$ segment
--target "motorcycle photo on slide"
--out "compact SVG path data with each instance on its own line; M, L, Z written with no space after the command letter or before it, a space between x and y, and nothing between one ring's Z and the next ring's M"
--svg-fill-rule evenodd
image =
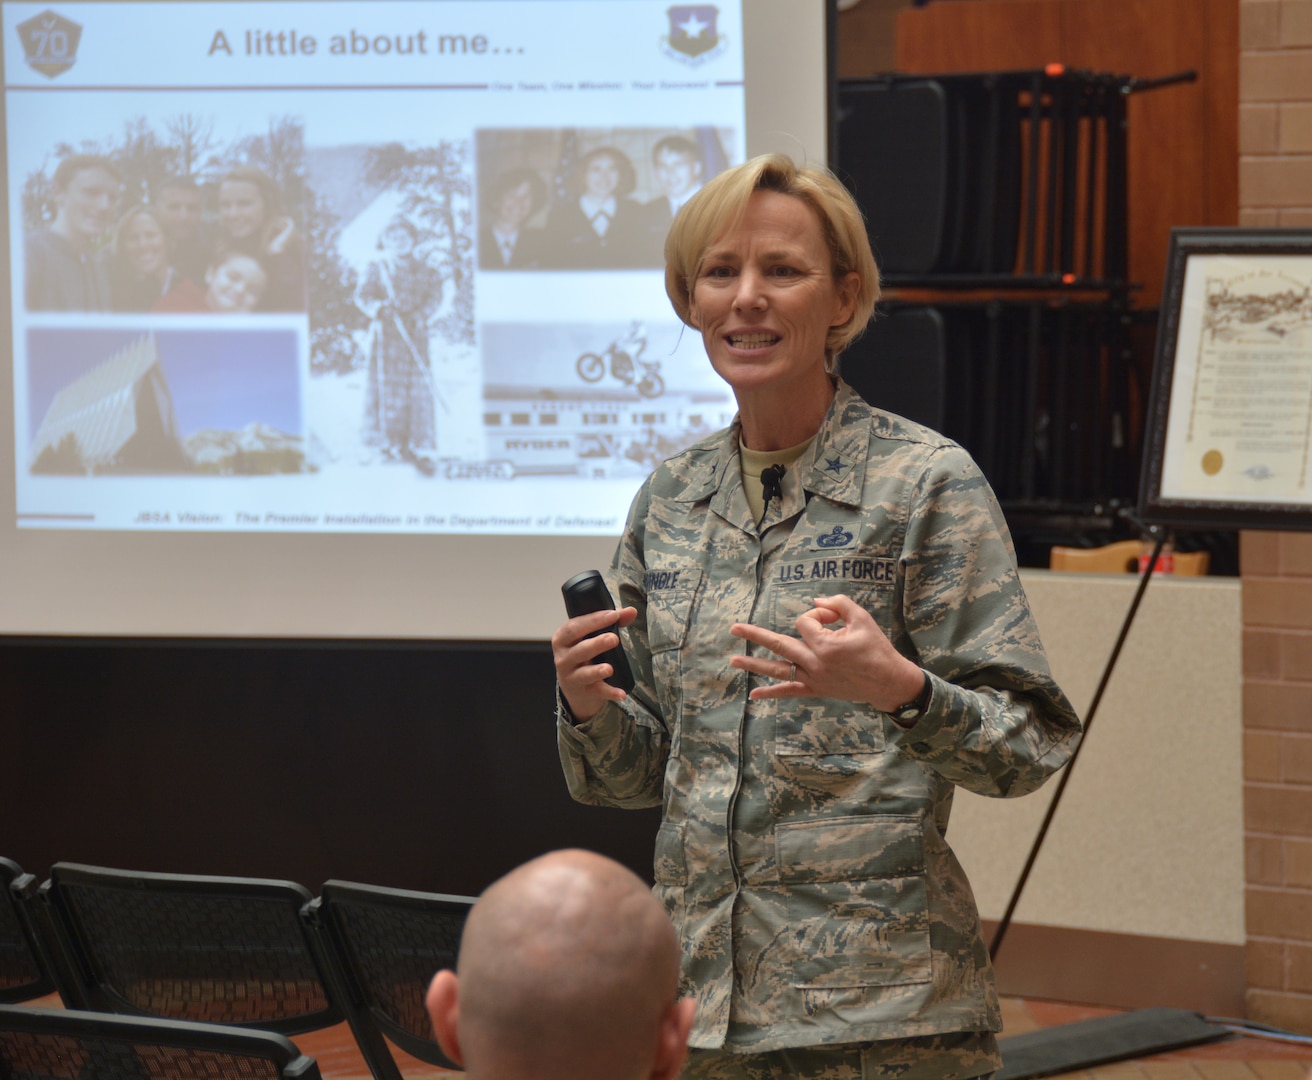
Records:
M626 385L634 386L640 396L653 399L664 392L665 384L659 372L660 362L640 359L647 343L645 329L640 322L634 322L626 336L611 342L601 353L585 352L576 360L576 371L584 381L592 383L600 381L609 369L611 376Z

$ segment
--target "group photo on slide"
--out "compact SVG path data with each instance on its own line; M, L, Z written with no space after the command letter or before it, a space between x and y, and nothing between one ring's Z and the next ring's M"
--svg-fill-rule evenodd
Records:
M124 122L122 138L83 139L81 151L50 154L55 162L25 176L22 192L24 236L24 301L28 312L241 314L306 311L307 299L306 249L302 216L304 197L299 125L293 121L271 122L268 131L219 144L213 118L180 112L153 126L144 116Z
M664 128L482 130L476 138L480 220L478 254L480 270L578 270L663 268L663 243L674 214L709 179L734 162L732 155L737 132L707 124Z

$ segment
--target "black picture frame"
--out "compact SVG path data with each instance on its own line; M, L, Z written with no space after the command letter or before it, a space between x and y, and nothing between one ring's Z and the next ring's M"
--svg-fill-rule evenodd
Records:
M1146 524L1171 527L1312 530L1312 229L1254 229L1213 227L1172 229L1147 412L1137 517Z

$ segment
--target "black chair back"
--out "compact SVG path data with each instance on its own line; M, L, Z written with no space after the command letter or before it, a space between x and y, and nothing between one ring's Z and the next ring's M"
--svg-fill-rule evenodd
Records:
M13 1003L30 1000L54 992L55 986L38 939L33 932L24 909L35 895L37 881L32 875L24 873L18 864L6 858L0 858L0 1003Z
M78 1011L0 1005L0 1075L9 1080L187 1080L222 1077L226 1080L321 1080L316 1061L303 1055L284 1035L220 1026Z
M318 931L336 963L347 1019L374 1074L380 1080L398 1080L401 1074L383 1036L408 1054L427 1063L456 1069L437 1045L425 1005L426 990L438 969L454 968L463 926L475 898L410 891L334 880L324 883L320 897L304 909L308 922Z
M302 886L288 881L135 872L58 862L39 892L64 960L54 974L71 982L59 989L69 1007L188 1021L257 1027L287 1035L335 1024L344 1018L330 983L331 971L299 914L312 897Z

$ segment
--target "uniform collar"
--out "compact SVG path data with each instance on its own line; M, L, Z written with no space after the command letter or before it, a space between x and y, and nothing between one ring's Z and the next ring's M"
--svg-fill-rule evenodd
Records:
M784 478L782 499L769 505L763 524L767 526L801 512L811 496L818 495L842 505L859 506L863 487L872 409L841 379L836 382L836 393L813 443ZM688 483L681 496L689 502L709 497L711 510L732 525L752 533L757 529L742 489L740 456L737 450L742 428L737 416L731 426L720 435L714 454L708 455L702 475Z
M797 470L807 492L844 505L859 506L864 485L864 475L869 448L871 407L845 383L839 378L833 402L811 448L797 463Z

